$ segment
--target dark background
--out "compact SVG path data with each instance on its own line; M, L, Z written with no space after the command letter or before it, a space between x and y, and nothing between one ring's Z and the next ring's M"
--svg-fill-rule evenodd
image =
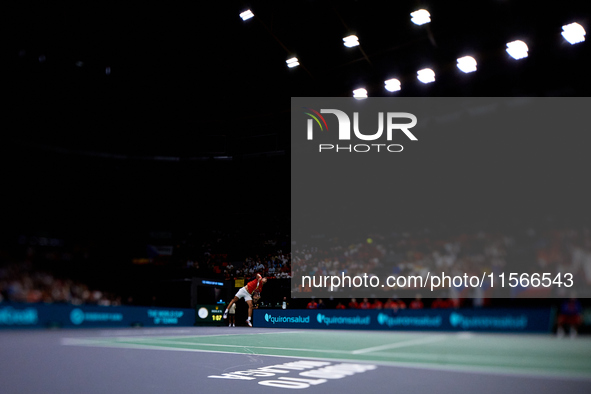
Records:
M468 2L294 1L244 3L232 1L157 5L138 3L56 4L52 2L17 2L2 5L5 32L2 56L3 133L0 141L1 219L2 242L6 245L16 244L19 236L43 233L92 246L92 262L76 267L80 274L124 287L130 275L125 268L138 249L144 248L149 231L173 231L179 234L209 228L282 228L289 232L290 177L289 167L290 97L350 97L353 89L364 85L372 97L542 96L588 96L590 90L588 42L571 46L560 35L562 25L576 21L588 30L589 10L584 2L561 3L548 9L537 2L492 1ZM518 39L528 42L529 57L516 62L505 53L505 43ZM469 54L479 61L477 73L463 74L455 67L456 58ZM411 23L409 13L423 6L431 12L432 23L420 27ZM435 83L426 86L416 80L416 70L431 66L437 74ZM383 89L383 81L394 76L402 80L402 92L390 93ZM361 47L344 48L341 38L352 33L359 35ZM587 212L584 198L580 205L569 207L572 218ZM249 6L257 17L244 23L237 15ZM289 70L284 61L295 53L302 66ZM410 214L400 225L417 225L417 218ZM560 189L569 189L562 174L553 174L551 179L561 179ZM421 196L430 186L429 182L414 186ZM146 277L160 276L165 268L157 268Z

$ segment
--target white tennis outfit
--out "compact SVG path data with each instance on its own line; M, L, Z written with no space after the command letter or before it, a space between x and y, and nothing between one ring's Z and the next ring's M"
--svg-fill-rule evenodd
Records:
M252 300L252 296L248 292L245 285L245 287L243 287L237 292L235 296L239 298L244 298L246 302L247 301Z

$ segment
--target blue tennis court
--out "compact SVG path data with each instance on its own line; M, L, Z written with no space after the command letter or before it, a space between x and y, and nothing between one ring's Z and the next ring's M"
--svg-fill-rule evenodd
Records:
M335 331L264 329L260 328L188 327L164 329L114 329L106 330L8 331L0 333L0 344L3 354L0 364L0 378L3 383L3 393L55 393L74 392L97 393L156 393L160 392L193 393L210 391L233 392L252 389L261 391L303 389L310 392L332 392L347 393L359 391L421 393L427 392L460 393L476 392L487 393L523 391L545 393L565 392L586 393L591 382L591 339L583 337L572 339L541 335L501 335L497 334Z

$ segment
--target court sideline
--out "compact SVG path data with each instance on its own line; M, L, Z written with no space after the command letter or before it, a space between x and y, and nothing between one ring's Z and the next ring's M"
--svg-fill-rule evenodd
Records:
M261 391L303 389L307 392L351 393L360 391L422 393L431 391L442 393L490 392L526 390L539 393L572 392L587 393L591 378L591 338L561 339L546 335L520 335L343 331L339 330L284 330L278 329L211 327L187 327L164 329L59 330L0 331L0 379L3 383L2 393L54 393L75 392L98 393L155 393L160 392L195 393L207 391L224 392L253 389Z

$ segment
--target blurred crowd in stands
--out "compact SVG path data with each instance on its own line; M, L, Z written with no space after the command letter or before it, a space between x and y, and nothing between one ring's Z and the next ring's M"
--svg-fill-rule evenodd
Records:
M215 256L216 257L222 257L216 261L209 258L205 258L205 275L222 276L226 280L252 277L259 273L263 276L273 279L286 279L291 278L291 260L289 252L284 254L280 249L275 255L270 254L262 258L257 255L253 257L246 258L244 262L234 262L228 261L227 255ZM187 268L193 268L199 271L202 265L196 260L187 260Z
M168 279L198 277L226 280L249 278L258 273L271 279L291 279L292 291L306 292L312 289L302 287L301 282L293 279L303 276L348 275L376 275L383 284L388 276L415 275L423 277L443 272L447 275L473 275L480 276L484 273L506 272L545 273L568 272L588 287L591 282L591 232L586 228L537 231L531 229L518 232L435 232L427 230L358 236L351 238L314 237L306 241L291 239L288 232L277 228L264 232L243 229L228 231L204 229L177 237L143 241L144 252L146 243L159 241L172 245L163 265L156 264L151 260L146 264L131 264L129 254L122 260L110 263L110 268L131 267L136 270L148 270L155 278L167 269ZM127 304L135 295L113 285L115 277L104 268L104 276L91 278L92 274L102 271L96 263L113 253L109 249L91 263L85 260L92 249L86 250L81 258L61 243L31 246L27 241L19 241L20 259L0 256L0 301L39 302L63 302L75 304L120 305L122 296ZM441 308L458 307L461 298L487 298L490 294L465 294L462 289L452 288L446 293L427 295L441 299L425 301L425 306L419 297L413 300L414 293L399 294L407 301L391 298L396 288L376 288L376 293L368 298L339 303L330 301L328 306L318 300L311 303L317 307L343 308L415 308L422 307ZM68 261L60 271L51 271L53 265L42 263L47 260ZM41 265L35 255L35 250L44 250ZM77 267L77 276L69 276L73 268ZM345 298L353 295L340 296L336 293L334 299ZM138 272L129 270L128 278ZM93 271L87 270L91 265L95 266Z
M289 279L291 271L291 256L283 250L289 249L289 238L285 232L258 232L250 233L238 230L227 231L200 229L192 233L180 233L173 237L171 232L155 232L140 240L119 241L115 246L93 239L82 244L61 239L38 236L19 236L10 248L0 248L0 301L113 305L129 304L162 306L172 300L164 301L163 288L169 288L175 280L194 277L228 280L250 278L259 273L271 279ZM158 281L169 281L164 285Z
M285 230L276 229L264 232L233 229L233 231L214 231L189 233L187 237L180 242L177 249L177 255L186 262L186 267L193 270L197 275L205 276L228 280L251 277L258 273L271 279L286 279L291 278L291 253L285 251L289 249L289 236Z
M41 302L46 303L67 303L76 305L87 304L105 306L111 306L121 305L121 297L92 288L85 284L68 278L59 278L50 273L37 269L29 262L6 265L0 268L0 302L4 301L35 303Z
M474 275L481 277L483 273L517 272L522 273L570 273L584 285L591 284L591 231L584 229L567 229L538 232L532 229L517 233L488 233L484 232L449 234L433 234L428 230L412 233L375 234L369 237L358 237L354 239L333 238L318 236L309 242L295 242L292 247L293 263L292 278L307 276L320 278L324 276L360 275L377 276L383 284L389 276L419 276L425 279L428 274L433 275L444 273L451 276ZM301 279L292 281L293 291L304 292L312 290L303 286ZM447 295L452 298L459 296L452 291ZM392 288L384 287L383 291L392 291ZM552 289L547 288L548 297ZM461 292L465 289L454 289Z
M329 300L326 304L321 298L317 301L313 298L308 303L306 309L391 309L396 311L406 309L421 309L428 308L437 309L460 308L460 299L445 299L439 298L429 301L426 306L419 294L415 298L407 302L396 297L386 299L372 298L364 298L359 301L353 298L346 302L340 299L336 300Z

